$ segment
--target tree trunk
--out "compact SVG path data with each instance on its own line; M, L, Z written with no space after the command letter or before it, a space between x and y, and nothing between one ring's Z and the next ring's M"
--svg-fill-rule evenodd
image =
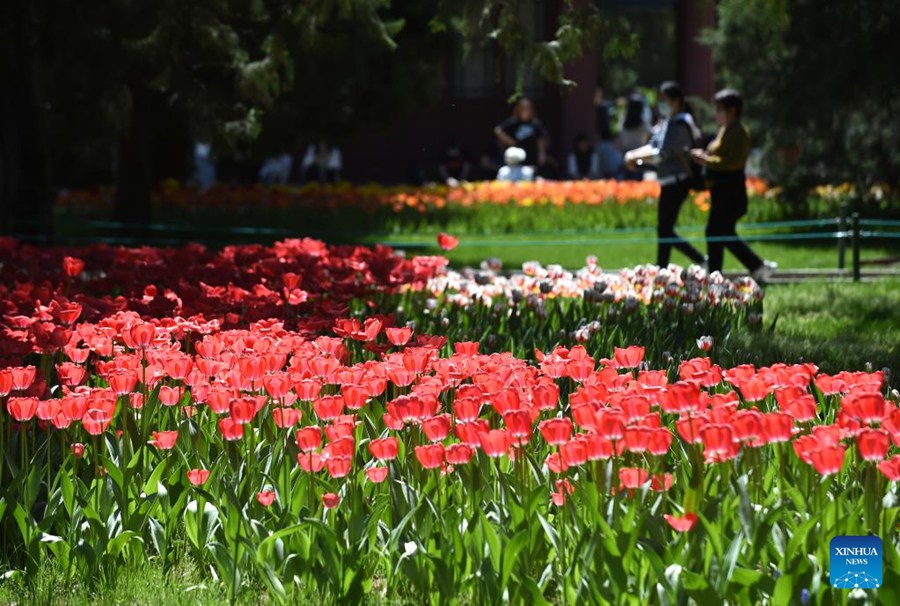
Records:
M0 233L43 241L52 237L52 209L53 201L49 181L49 156L47 144L46 119L40 79L40 60L36 47L36 36L29 24L33 22L27 14L8 15L5 26L0 32L0 77L5 84L6 91L0 100L0 211Z

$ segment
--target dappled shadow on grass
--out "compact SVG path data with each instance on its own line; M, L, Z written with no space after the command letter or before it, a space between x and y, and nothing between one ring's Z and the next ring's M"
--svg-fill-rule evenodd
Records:
M875 370L886 368L891 370L891 382L896 387L900 372L900 280L884 280L872 283L810 283L768 287L766 294L763 330L730 335L728 346L731 354L746 361L767 365L776 362L814 362L825 372L831 373L843 370L865 370L868 363Z

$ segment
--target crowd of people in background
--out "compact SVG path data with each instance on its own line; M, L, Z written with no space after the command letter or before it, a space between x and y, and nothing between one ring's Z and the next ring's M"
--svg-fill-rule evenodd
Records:
M601 179L634 180L656 179L659 183L657 266L668 266L673 249L712 271L722 270L724 250L728 249L758 281L767 279L777 265L762 259L736 234L736 222L748 212L745 169L751 148L750 136L742 120L743 100L739 92L728 89L719 92L713 99L718 130L714 137L705 137L698 126L692 110L680 86L672 81L663 83L656 92L655 106L639 91L613 102L605 97L602 87L595 90L596 133L578 133L562 164L552 154L549 134L531 100L522 96L513 106L511 115L494 127L492 140L475 162L454 137L448 137L437 159L436 179L452 187L469 180L530 181L541 179ZM299 164L289 152L263 161L257 180L269 186L300 182L338 183L343 165L340 148L323 141L308 146ZM706 256L675 231L678 214L692 190L709 189L711 206L706 232L707 252ZM198 143L194 151L198 182L202 189L215 179L215 166L210 157L210 145Z
M736 223L746 214L748 201L745 170L751 148L749 133L742 120L743 100L737 90L721 90L714 99L717 134L705 139L695 120L693 111L678 83L671 81L662 84L657 91L655 107L651 107L644 95L633 92L617 106L606 99L600 87L594 96L597 130L595 140L583 132L577 135L565 163L565 179L637 179L654 178L659 182L657 266L668 266L673 249L712 272L722 270L725 249L729 250L758 281L765 281L777 267L775 263L763 260L736 234ZM496 180L513 182L556 177L557 166L548 152L549 138L532 102L524 97L514 105L512 115L493 129L498 145L503 151L504 165L497 170ZM706 256L675 231L678 215L691 190L710 190L710 212L706 230L707 250Z
M665 120L658 108L653 106L642 92L636 92L615 101L606 98L603 88L597 87L594 96L596 131L592 133L579 132L560 162L551 151L551 143L548 131L540 119L534 102L524 96L515 103L510 116L493 128L494 137L476 163L454 137L448 138L437 159L436 179L440 182L452 185L468 180L511 180L516 178L527 179L575 180L590 179L644 180L646 171L631 167L625 161L626 154L647 144L653 134ZM506 151L510 148L518 148L524 152L524 160L518 161L518 151L508 158ZM517 164L509 164L508 159L532 170L512 170Z

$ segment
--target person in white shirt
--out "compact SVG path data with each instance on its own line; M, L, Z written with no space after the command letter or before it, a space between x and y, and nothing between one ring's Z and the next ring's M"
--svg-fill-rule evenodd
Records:
M310 144L307 149L301 164L301 172L304 181L314 181L335 183L339 181L342 168L342 156L339 149L321 141L318 145Z
M530 166L526 166L522 164L525 160L527 155L524 149L517 147L510 147L505 150L504 155L505 166L501 167L497 175L497 180L509 182L533 181L535 177L534 168Z
M268 185L284 185L288 183L293 165L293 155L285 153L280 156L269 158L264 162L260 170L259 177L262 183Z

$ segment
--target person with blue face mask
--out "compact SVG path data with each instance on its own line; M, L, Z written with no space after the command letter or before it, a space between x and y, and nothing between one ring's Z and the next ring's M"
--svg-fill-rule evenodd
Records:
M680 85L669 80L660 86L657 107L664 120L657 126L647 144L626 154L625 161L630 171L650 166L655 170L660 187L657 234L658 238L657 265L664 267L669 264L673 246L695 264L705 265L705 257L700 251L676 233L675 228L679 212L690 192L692 176L690 151L701 135L694 121Z

